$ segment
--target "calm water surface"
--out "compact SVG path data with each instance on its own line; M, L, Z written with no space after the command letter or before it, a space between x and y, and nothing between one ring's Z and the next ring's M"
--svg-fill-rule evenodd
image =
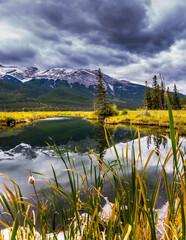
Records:
M112 161L113 157L105 139L104 130L102 126L95 126L89 122L79 118L68 118L63 117L59 118L49 119L39 121L29 126L12 128L3 130L0 131L0 172L7 175L19 184L24 194L28 195L33 191L32 186L28 184L29 173L25 171L34 171L43 173L52 177L51 163L56 171L58 177L65 187L69 186L68 180L64 171L64 166L62 161L46 143L46 142L50 143L53 141L58 145L63 154L64 158L66 158L66 152L63 146L65 145L69 152L70 158L74 158L79 172L82 172L82 168L81 159L87 168L87 170L91 162L87 156L88 148L96 152L99 156L103 157L107 161ZM171 146L169 141L156 133L154 134L141 132L142 161L139 165L139 172L146 161L150 153L155 147L160 150L163 160ZM116 145L120 157L123 149L125 153L127 141L129 144L129 153L131 148L132 142L131 132L130 128L119 127L115 130L110 131ZM158 152L152 156L148 169L150 185L153 186L157 163L159 156ZM137 134L134 143L137 158L139 152ZM0 179L0 183L5 182L11 186L7 181L5 177L1 176ZM172 171L172 166L171 162L168 166L167 171L171 173ZM109 196L109 188L105 187L104 194ZM165 201L164 190L162 190L162 203ZM44 183L38 182L38 187L44 187ZM43 177L36 176L34 177L43 179ZM74 149L77 148L79 155ZM132 130L134 136L135 129ZM96 159L92 156L94 159L96 165Z

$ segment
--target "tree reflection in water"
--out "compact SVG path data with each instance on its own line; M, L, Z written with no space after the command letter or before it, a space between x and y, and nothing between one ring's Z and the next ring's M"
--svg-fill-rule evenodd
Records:
M165 148L167 144L167 138L159 133L155 133L151 134L152 133L146 133L147 139L147 147L149 150L150 145L153 143L156 148L157 149L159 150L161 145L162 145L164 149L165 149ZM156 153L159 157L159 151L156 151Z
M108 147L108 146L105 135L104 127L104 123L102 122L98 122L93 124L95 124L95 126L94 135L97 142L96 151L97 154L98 152L98 155L102 160L104 157L105 152ZM109 130L112 136L113 130Z

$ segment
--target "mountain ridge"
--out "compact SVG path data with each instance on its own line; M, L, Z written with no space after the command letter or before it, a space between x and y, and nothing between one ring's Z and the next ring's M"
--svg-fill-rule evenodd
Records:
M33 79L39 79L60 80L65 80L71 83L77 82L77 77L79 78L78 83L81 78L82 81L82 79L81 75L85 74L90 76L91 74L94 78L89 77L88 81L81 82L81 84L87 85L85 86L88 87L91 85L97 85L95 84L97 83L89 81L91 80L98 77L97 70L83 69L84 68L76 69L56 68L52 68L44 71L40 70L36 67L31 67L33 66L27 67L6 66L4 66L0 64L0 79L4 79L5 77L10 76L15 78L23 83L27 82ZM109 78L109 82L113 84L114 82L118 82L118 81L126 84L131 82L124 80L118 80L105 74L103 74L103 79L105 75L106 76L106 80L107 82ZM73 76L74 78L71 77Z
M35 67L26 67L6 66L0 65L0 110L6 109L11 110L52 110L50 109L59 110L93 110L94 99L96 92L96 88L98 77L98 70L82 69L76 69L54 68L42 71ZM139 84L135 84L125 80L118 80L103 73L102 74L102 78L109 95L113 102L117 105L119 109L125 108L132 109L143 107L143 102L145 90L145 86ZM8 92L8 86L10 86L10 90Z

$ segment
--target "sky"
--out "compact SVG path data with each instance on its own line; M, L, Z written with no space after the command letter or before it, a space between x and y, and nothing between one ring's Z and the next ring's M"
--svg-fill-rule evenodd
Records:
M31 66L35 66L42 69L46 69L56 67L71 68L75 69L84 68L93 70L101 68L102 72L120 80L126 80L137 83L144 84L146 80L151 87L154 74L161 77L165 83L166 87L172 88L175 83L180 93L186 94L186 0L72 0L0 0L0 63L4 65Z

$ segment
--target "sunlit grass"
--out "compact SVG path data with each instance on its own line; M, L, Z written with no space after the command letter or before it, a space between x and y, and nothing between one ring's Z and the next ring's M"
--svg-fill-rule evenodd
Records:
M122 111L119 111L119 115L117 116L109 117L105 118L104 122L107 124L122 124L145 125L164 127L169 127L169 120L168 111L164 110L152 110L148 111L150 115L148 116L146 115L144 110L128 110L126 115L125 113L123 116ZM67 116L74 117L79 117L86 118L90 120L92 119L96 119L99 117L94 113L96 112L85 112L69 111L65 111L61 112L59 111L57 112L0 112L0 125L7 125L7 121L10 119L14 119L16 123L30 123L39 119L51 117ZM175 128L178 128L185 131L186 129L186 110L173 110Z
M121 124L128 123L136 125L145 125L163 127L169 127L169 118L168 111L164 110L150 110L148 111L150 115L148 116L147 117L144 110L136 110L134 111L128 111L128 113L124 115L120 114L122 113L120 112L119 116L115 116L106 118L105 121L108 124ZM177 128L183 130L183 127L186 131L186 110L173 110L175 128Z
M87 117L91 115L93 113L89 112L71 112L65 111L67 112L0 112L0 125L7 125L7 121L10 119L15 120L16 123L30 123L39 119L47 118L52 117L68 116L79 117Z

